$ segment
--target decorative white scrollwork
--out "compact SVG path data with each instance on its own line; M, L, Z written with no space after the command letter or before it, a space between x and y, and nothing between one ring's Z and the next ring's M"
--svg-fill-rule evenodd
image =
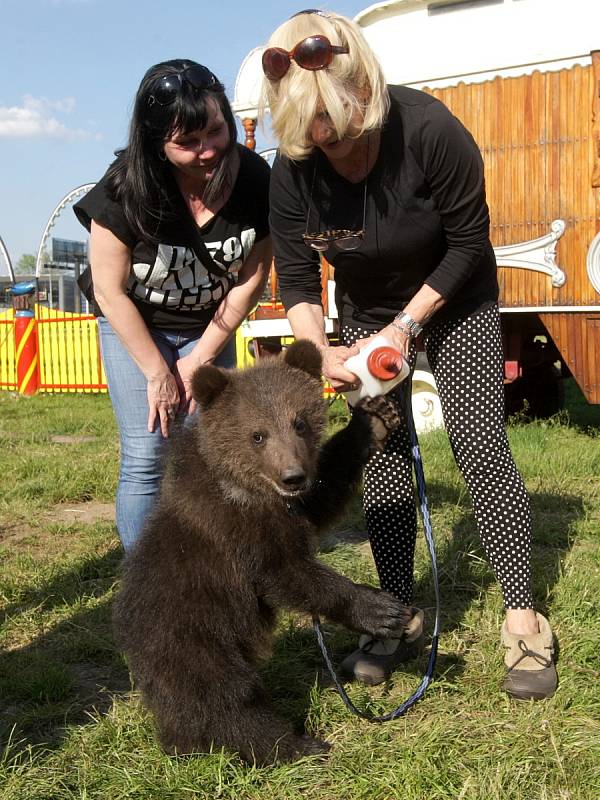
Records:
M259 154L271 167L277 152L277 148L270 148L259 152Z
M566 225L562 219L555 219L551 224L551 233L535 239L494 248L498 266L520 268L544 273L550 276L552 285L557 288L563 286L566 280L566 275L556 262L556 243L565 231Z
M5 267L4 270L0 262L0 275L7 275L11 282L14 282L14 272L10 257L7 249L1 237L0 238L0 254L3 258Z
M36 261L36 277L40 276L43 265L45 247L51 231L64 208L71 203L78 197L85 194L95 186L95 182L79 186L72 190L61 200L52 213L44 230L38 250Z
M258 115L258 108L263 77L263 72L261 63L264 46L260 46L252 49L244 59L237 75L234 88L234 99L232 105L232 110L241 120L248 118L256 120Z
M598 233L592 241L588 250L586 262L586 266L589 279L596 292L600 293L600 233Z

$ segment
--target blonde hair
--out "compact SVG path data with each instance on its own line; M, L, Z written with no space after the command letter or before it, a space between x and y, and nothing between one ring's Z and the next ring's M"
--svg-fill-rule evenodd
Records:
M263 80L260 113L262 119L268 109L271 115L271 127L278 140L281 153L294 160L306 158L314 148L310 135L310 129L317 113L327 113L339 139L347 137L352 124L352 136L357 138L368 132L382 127L389 111L389 97L382 69L374 54L364 38L358 25L351 20L334 12L305 13L292 17L275 30L268 42L268 47L279 47L289 52L302 40L312 35L325 35L333 45L348 46L349 54L335 54L331 63L326 69L311 71L299 67L293 60L287 73L278 81ZM363 120L356 130L356 118Z

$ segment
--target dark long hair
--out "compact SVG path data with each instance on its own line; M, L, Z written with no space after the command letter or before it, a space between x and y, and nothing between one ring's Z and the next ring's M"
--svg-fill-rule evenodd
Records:
M199 66L196 62L186 59L177 59L153 65L144 76L136 94L127 147L116 152L117 159L108 170L108 191L113 198L121 203L128 223L144 242L158 243L157 231L160 223L177 215L171 200L174 182L170 163L162 155L163 143L177 131L186 134L206 127L209 113L208 100L214 100L220 109L228 127L230 138L229 147L207 186L203 201L209 203L222 193L229 179L231 159L236 146L237 130L234 117L222 83L217 81L206 89L196 89L185 80L172 103L162 106L152 105L150 98L159 80L165 76L180 73L192 66Z

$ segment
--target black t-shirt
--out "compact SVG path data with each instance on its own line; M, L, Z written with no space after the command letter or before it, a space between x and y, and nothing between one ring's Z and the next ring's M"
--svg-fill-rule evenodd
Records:
M331 245L324 255L335 269L336 299L341 322L375 328L388 324L425 282L448 301L431 321L455 318L492 304L498 296L495 256L489 238L489 213L485 198L483 162L472 136L442 103L427 94L403 86L390 86L391 110L382 132L379 156L366 181L367 191L365 234L360 248L346 253ZM271 171L270 220L275 259L282 299L287 309L300 302L320 303L319 257L303 243L302 233L336 229L362 229L365 182L354 184L340 176L317 147L308 159L296 163L278 155Z
M201 228L196 224L174 182L170 190L173 205L177 213L160 224L157 235L161 243L153 245L140 241L127 222L122 206L108 195L106 176L73 207L80 222L90 231L91 219L112 231L132 252L132 265L127 287L127 292L147 323L159 328L187 329L205 324L211 319L222 299L236 283L238 273L254 244L268 235L268 194L270 170L266 160L239 144L240 168L231 196L222 209ZM213 263L208 271L196 253L198 238L204 242Z

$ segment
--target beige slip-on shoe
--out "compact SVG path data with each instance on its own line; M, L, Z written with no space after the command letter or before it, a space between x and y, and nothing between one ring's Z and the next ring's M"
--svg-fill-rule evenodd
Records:
M517 635L509 633L505 621L501 632L502 644L506 650L505 661L507 673L501 688L516 699L531 699L538 700L551 697L556 691L558 681L554 658L554 637L548 621L543 615L536 613L539 626L539 633L531 635Z

